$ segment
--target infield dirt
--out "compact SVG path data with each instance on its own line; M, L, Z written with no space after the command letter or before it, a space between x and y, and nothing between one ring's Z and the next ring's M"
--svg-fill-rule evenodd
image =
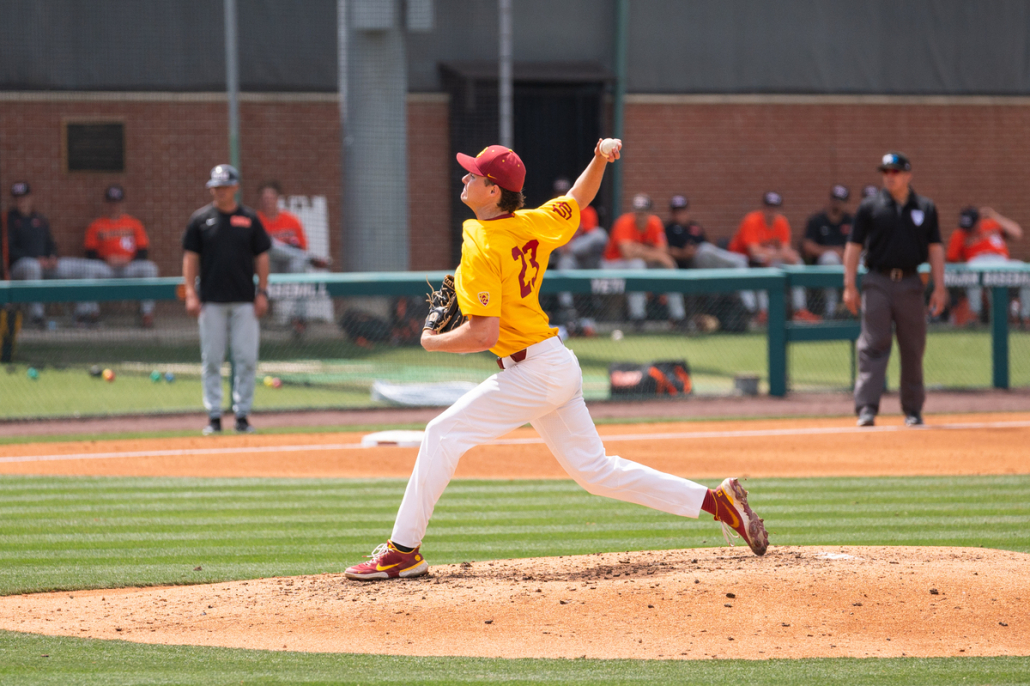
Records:
M1030 555L971 548L863 547L806 548L776 547L774 534L768 555L758 559L746 548L716 548L480 562L433 566L427 579L362 584L335 574L176 587L87 591L0 597L0 629L153 643L203 645L280 650L463 656L664 659L1030 655ZM1028 415L1022 414L929 417L929 429L904 429L888 419L875 431L852 432L853 419L817 419L603 426L609 451L690 478L901 475L1025 474L1030 471ZM417 450L409 448L344 449L359 442L358 433L169 439L0 446L0 473L148 476L408 477ZM520 430L508 438L527 442L476 447L462 459L459 478L567 478L531 430Z

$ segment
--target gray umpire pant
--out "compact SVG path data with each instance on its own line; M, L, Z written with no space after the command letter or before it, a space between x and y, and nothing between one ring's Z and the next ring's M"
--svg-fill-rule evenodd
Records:
M259 325L252 302L234 303L204 303L199 318L199 325L202 359L203 404L210 417L222 416L222 389L221 367L224 362L227 344L231 346L232 359L235 369L233 384L233 411L237 417L248 416L253 404L260 335Z
M858 361L858 376L855 389L856 413L864 406L871 406L878 411L892 344L892 324L897 338L900 357L900 397L902 410L907 415L921 413L925 398L922 361L926 343L927 326L924 296L925 287L919 276L915 275L894 282L886 275L875 272L870 272L863 277L861 302L862 306L862 331L857 343Z

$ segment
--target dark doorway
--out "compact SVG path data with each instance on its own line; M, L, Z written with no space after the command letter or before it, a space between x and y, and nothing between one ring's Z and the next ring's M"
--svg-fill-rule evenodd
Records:
M588 162L598 138L608 129L604 96L610 80L606 72L592 65L516 65L514 79L514 147L526 165L527 175L524 191L528 207L536 207L551 198L554 179L563 176L573 182ZM441 65L442 81L451 98L450 115L450 139L452 154L462 152L473 155L489 145L497 143L499 125L497 63L462 63ZM452 205L452 251L454 265L460 261L462 221L473 216L460 200L462 169L454 163L451 181ZM597 209L602 225L607 226L607 210L611 205L611 187L607 177L593 205Z

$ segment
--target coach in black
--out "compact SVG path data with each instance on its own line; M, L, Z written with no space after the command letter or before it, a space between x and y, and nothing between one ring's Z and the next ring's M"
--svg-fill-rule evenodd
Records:
M900 396L906 426L923 425L921 413L925 398L922 361L926 340L927 325L923 282L916 270L920 264L929 260L934 287L929 303L930 314L937 315L944 309L947 297L944 281L944 251L941 241L936 208L932 200L918 195L910 187L911 163L903 153L891 152L883 156L879 169L883 174L883 189L863 201L856 212L853 228L844 252L844 304L856 315L860 304L856 278L861 251L865 249L865 265L868 271L863 279L861 299L862 331L857 343L859 372L855 390L855 400L859 426L873 426L884 384L891 346L892 322L897 336L901 365Z
M213 168L207 185L214 201L193 214L183 239L184 257L185 306L188 313L199 318L202 359L203 400L210 421L203 431L205 435L221 432L222 394L221 367L225 358L227 344L231 345L235 374L233 381L233 408L236 418L235 429L239 434L252 432L248 417L253 402L260 335L258 320L268 309L267 287L271 241L255 212L237 203L236 194L239 188L239 174L233 166L223 164ZM196 288L199 275L199 296Z

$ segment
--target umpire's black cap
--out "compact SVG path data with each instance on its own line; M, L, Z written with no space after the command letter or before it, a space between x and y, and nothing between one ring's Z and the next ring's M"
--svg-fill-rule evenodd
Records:
M881 171L891 170L906 171L911 171L912 167L909 159L904 153L891 151L885 154L882 158L881 163L878 168Z
M207 188L230 186L239 185L240 179L239 173L233 165L225 164L219 164L212 169L210 179L206 184Z

